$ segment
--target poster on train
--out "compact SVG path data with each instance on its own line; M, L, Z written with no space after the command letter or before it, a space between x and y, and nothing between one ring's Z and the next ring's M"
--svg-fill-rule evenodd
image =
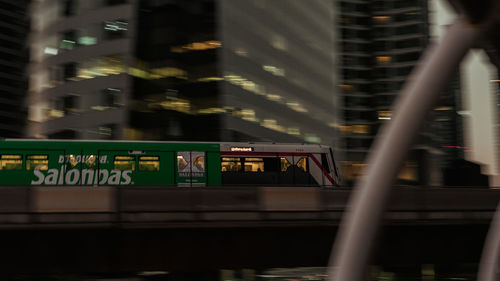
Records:
M206 183L205 164L205 152L199 151L178 151L177 154L177 183L180 185L203 185Z
M191 177L191 152L189 151L179 151L177 154L177 166L178 176L181 177Z

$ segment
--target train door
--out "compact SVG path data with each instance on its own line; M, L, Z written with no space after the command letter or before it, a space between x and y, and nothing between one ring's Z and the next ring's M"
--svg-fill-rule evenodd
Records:
M280 163L280 174L279 181L281 185L294 185L303 186L314 185L314 181L310 174L310 170L308 158L308 154L297 154L279 153Z
M177 154L176 182L178 186L205 186L207 181L206 169L205 152L199 151L178 151Z
M64 150L31 150L9 149L0 150L0 176L2 185L64 185L64 171L61 169L62 165L59 158L64 157Z
M167 185L172 185L174 182L173 172L168 172L174 170L173 157L173 152L157 151L144 151L140 150L128 151L107 151L101 150L99 153L98 169L99 177L98 185L158 185L162 186Z

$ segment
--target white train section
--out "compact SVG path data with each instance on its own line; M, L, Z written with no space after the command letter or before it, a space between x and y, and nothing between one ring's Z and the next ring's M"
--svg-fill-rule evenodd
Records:
M223 173L226 169L237 168L246 170L256 169L260 172L266 172L263 162L268 162L273 158L280 162L281 178L279 182L286 185L287 172L292 177L296 179L304 175L298 175L306 173L309 175L308 184L329 187L337 187L341 185L341 177L331 148L325 145L313 144L295 144L273 143L260 143L224 142L220 144ZM229 167L225 168L225 159L236 161L235 159L248 159L246 160L241 160L240 164L232 164L235 165L241 165L244 167ZM298 172L290 172L289 168ZM258 165L260 160L263 165Z

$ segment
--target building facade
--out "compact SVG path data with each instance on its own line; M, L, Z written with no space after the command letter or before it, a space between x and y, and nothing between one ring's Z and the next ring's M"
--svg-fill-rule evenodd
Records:
M26 70L28 65L28 61L29 54L27 41L29 32L29 20L28 13L29 1L25 0L19 1L0 0L0 5L0 110L0 137L7 138L18 138L23 136L26 123L26 116L27 112L26 105L27 81Z
M342 81L340 85L343 101L343 115L341 151L343 171L348 180L356 179L365 165L364 161L379 128L386 122L391 119L393 103L398 94L428 43L429 39L429 13L427 0L411 1L360 1L342 0L338 2L341 13L339 24L341 32L341 55ZM438 105L433 111L427 124L420 132L417 144L402 168L399 178L404 181L416 182L428 182L428 171L439 168L464 153L455 147L463 147L463 141L461 137L461 125L457 112L460 108L459 81L457 77L450 86L442 95ZM434 167L428 167L428 163L439 163Z
M339 127L338 103L336 99L335 32L331 27L335 21L334 1L280 1L279 5L270 1L256 1L198 0L194 1L110 0L37 0L33 9L34 27L33 53L30 89L32 95L28 136L42 138L91 138L215 141L265 141L322 143L335 146L336 131Z
M32 8L32 28L29 117L28 137L43 138L87 138L91 139L112 138L121 138L128 123L128 105L131 87L131 76L126 74L127 66L131 64L134 47L135 8L133 2L112 0L94 0L84 1L66 0L62 1L52 0L34 1Z

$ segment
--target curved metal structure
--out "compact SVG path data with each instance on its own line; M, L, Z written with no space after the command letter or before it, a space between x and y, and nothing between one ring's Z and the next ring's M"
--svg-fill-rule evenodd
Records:
M392 121L382 128L367 161L368 165L367 173L359 182L356 187L337 237L330 261L329 274L329 280L355 281L363 278L377 228L382 217L389 194L390 189L405 155L425 117L427 112L431 109L448 79L456 70L458 65L469 49L476 44L484 29L478 26L472 26L465 18L461 17L450 26L446 35L440 43L432 46L425 52L420 64L414 71L408 82L403 88L395 105L394 115Z
M497 207L496 212L492 220L485 243L483 248L477 280L482 281L493 281L498 280L499 271L498 267L500 259L500 202Z

